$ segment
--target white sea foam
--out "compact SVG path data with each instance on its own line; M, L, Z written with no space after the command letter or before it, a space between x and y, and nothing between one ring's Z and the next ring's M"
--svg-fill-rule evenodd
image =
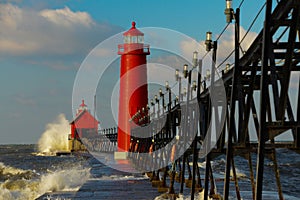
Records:
M54 122L47 124L44 132L38 142L38 151L43 154L38 154L41 155L45 154L50 155L55 154L55 152L68 150L68 135L70 132L70 126L68 120L66 119L64 114L59 114L61 115L58 115Z
M193 199L199 200L203 200L204 198L204 189L203 191L195 194L195 198ZM175 199L178 200L190 200L191 198L191 196L189 195L184 195L180 194L179 193L178 198ZM165 194L163 194L161 195L156 197L155 200L166 200L168 199ZM208 197L208 200L210 200L212 199ZM173 198L168 198L171 199Z
M277 192L273 191L263 191L263 199L266 200L271 200L278 199L278 195ZM241 199L244 200L252 200L252 191L240 191L240 193L242 197ZM198 193L195 194L195 200L203 200L204 198L204 189L202 192ZM189 195L185 195L179 194L179 197L175 199L178 200L190 200L191 198L191 196ZM156 197L155 200L167 200L166 194L163 194ZM298 200L298 198L284 194L285 199L288 200ZM230 196L229 195L229 200L236 200L236 197ZM208 197L208 200L212 200L213 198Z
M144 180L149 178L146 176L141 176L125 175L126 176L122 175L111 175L109 176L103 176L99 178L92 178L89 180Z
M63 170L59 170L42 175L32 179L17 178L13 177L4 181L5 182L0 183L0 200L30 200L34 199L47 192L64 191L76 191L89 179L90 175L90 169L84 168L80 166L71 169ZM6 166L2 162L1 166L4 166L8 173L14 173L18 176L18 173L24 173L27 171Z
M22 174L27 172L26 170L18 169L10 166L6 166L4 163L0 162L0 175L13 175Z
M248 178L246 174L242 172L238 169L236 167L236 174L237 178L240 178L238 179L243 178ZM232 178L233 176L233 172L231 168L230 175Z

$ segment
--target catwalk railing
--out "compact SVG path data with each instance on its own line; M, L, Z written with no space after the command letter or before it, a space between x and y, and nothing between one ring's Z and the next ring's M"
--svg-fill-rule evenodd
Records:
M206 88L200 74L198 81L198 92L197 97L191 99L188 91L187 100L183 102L181 98L175 104L170 101L169 106L162 106L162 110L157 110L153 116L148 108L148 119L134 119L132 123L130 157L137 168L147 171L154 187L159 185L160 191L169 191L168 195L175 199L177 194L183 192L184 185L191 188L192 200L195 193L204 189L204 200L209 197L228 199L230 190L235 190L236 198L241 199L238 179L235 164L236 155L247 159L249 167L251 185L249 189L252 193L253 199L263 199L263 184L264 162L267 157L272 161L279 199L284 199L280 181L280 175L276 157L276 148L287 148L299 153L300 147L300 81L294 76L299 75L300 47L299 37L300 17L299 11L300 7L299 1L293 0L282 0L272 9L272 1L266 0L264 27L242 57L239 56L239 22L236 15L235 34L236 39L235 46L235 62L233 67L222 70L220 79L214 77L215 73L211 74L211 86ZM223 194L216 194L214 173L211 163L216 157L222 154L226 156ZM215 93L214 99L218 95L220 84L225 87L225 100L221 98L212 103L211 91ZM202 159L206 161L205 174L201 177L197 162ZM290 133L290 141L279 141L277 137ZM252 162L253 153L257 154L256 171ZM214 134L220 124L220 135ZM176 180L179 184L178 191L174 187ZM206 147L206 143L214 145L212 149ZM212 72L220 69L211 68ZM214 58L217 54L217 48L214 53ZM214 136L206 139L209 134ZM239 15L239 9L234 13ZM200 86L204 88L200 93ZM224 116L224 125L221 120ZM209 150L203 154L204 149ZM215 124L215 128L210 127Z

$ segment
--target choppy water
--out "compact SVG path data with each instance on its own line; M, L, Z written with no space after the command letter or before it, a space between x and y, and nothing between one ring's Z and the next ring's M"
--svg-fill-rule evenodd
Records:
M128 180L133 180L138 181L139 187L148 187L151 183L147 181L145 176L137 174L129 174L111 169L93 158L89 156L65 156L61 157L40 155L36 153L36 145L0 145L0 200L29 200L34 199L47 192L53 192L62 191L59 198L53 199L73 199L63 196L64 192L76 191L84 184L89 181L94 183L88 186L90 191L97 190L102 190L99 186L109 183L113 185L114 181L118 184L136 183ZM282 187L286 199L299 199L300 195L299 184L300 180L300 155L291 151L282 149L277 152L278 163L280 170ZM251 194L249 185L250 183L248 166L246 160L237 157L235 160L238 171L240 187L243 199L250 199ZM264 177L264 188L265 199L278 199L276 192L277 191L272 162L266 161L266 165ZM146 191L136 192L132 186L127 190L122 190L120 195L125 199L132 199L134 193L134 199L161 199L158 194L152 192L148 197ZM214 160L213 164L213 168L216 173L215 177L224 178L224 173L225 160L222 156ZM217 188L222 194L223 186L223 182L217 181ZM189 199L188 189L181 199ZM234 195L234 188L232 184L231 195ZM203 174L205 168L201 167L201 173ZM115 199L112 196L105 199ZM255 156L253 156L253 161L255 165ZM201 200L201 194L197 197ZM204 162L199 164L205 166ZM101 193L106 191L97 191ZM81 199L90 199L84 197ZM114 192L112 187L112 194Z

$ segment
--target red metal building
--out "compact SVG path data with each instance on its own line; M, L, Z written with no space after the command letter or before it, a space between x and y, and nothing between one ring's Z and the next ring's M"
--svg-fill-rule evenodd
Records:
M131 125L129 121L134 114L139 110L142 110L142 108L146 108L148 101L147 76L147 65L146 56L150 54L149 45L144 45L144 34L135 27L136 23L132 21L132 27L128 31L123 34L124 38L124 44L118 45L118 54L121 55L120 78L120 93L119 104L118 127L118 151L125 152L129 151L130 143L130 125Z
M75 119L70 123L71 127L71 139L78 139L81 137L87 137L92 136L95 134L97 134L99 122L91 115L87 108L87 106L84 102L84 100L82 100L82 102L78 110L77 110Z

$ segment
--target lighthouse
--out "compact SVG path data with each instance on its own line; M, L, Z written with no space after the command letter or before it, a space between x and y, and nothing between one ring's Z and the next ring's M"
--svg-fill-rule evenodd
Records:
M98 129L98 125L99 123L97 119L92 115L88 109L87 105L85 103L83 99L82 102L76 112L76 116L70 123L71 129L71 133L68 138L69 142L69 150L71 151L75 151L86 150L86 149L82 143L81 139L84 138L93 138L97 135Z
M135 114L139 111L145 110L148 102L147 75L147 65L146 56L150 54L149 45L144 44L144 34L136 28L136 23L132 21L132 27L127 31L123 34L124 38L124 43L118 45L118 54L121 55L120 70L120 93L119 102L118 125L118 152L128 152L130 145L130 126L139 124L136 122L130 122L130 120L134 114Z

